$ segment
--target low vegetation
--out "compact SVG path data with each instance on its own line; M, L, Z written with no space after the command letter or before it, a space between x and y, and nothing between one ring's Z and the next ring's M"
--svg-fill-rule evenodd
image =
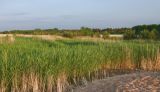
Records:
M62 40L50 41L42 40L31 38L16 38L14 44L3 43L0 47L0 91L3 92L33 92L53 92L51 91L63 92L67 85L79 85L80 81L84 79L90 81L97 79L101 79L106 77L108 72L114 70L118 70L119 72L125 70L134 70L138 69L149 70L160 70L160 41L148 41L142 40L122 41L124 40L118 41L94 42L90 41L70 40Z
M82 80L92 81L96 79L102 79L108 76L108 73L114 71L122 72L124 71L145 70L157 71L160 70L160 41L159 43L160 35L160 25L140 25L132 28L120 28L114 29L110 28L104 29L93 29L85 27L75 30L60 30L56 28L54 29L49 29L21 30L17 30L1 32L0 39L0 92L49 92L64 92L67 86L72 85L80 85ZM10 35L8 34L16 34L14 35ZM25 36L27 38L21 38ZM16 40L14 39L17 35ZM71 38L73 39L66 39Z

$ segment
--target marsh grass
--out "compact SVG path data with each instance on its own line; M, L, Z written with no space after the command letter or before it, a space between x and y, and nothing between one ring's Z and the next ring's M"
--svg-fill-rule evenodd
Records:
M70 40L62 40L50 41L42 40L27 38L16 38L15 44L1 44L0 49L0 91L3 92L51 92L55 91L60 92L64 92L65 88L69 85L78 85L83 80L91 81L97 79L102 79L108 76L108 72L112 72L112 70L118 70L118 72L129 70L134 70L138 69L147 70L160 70L160 42L156 41L131 41L97 42L88 41Z

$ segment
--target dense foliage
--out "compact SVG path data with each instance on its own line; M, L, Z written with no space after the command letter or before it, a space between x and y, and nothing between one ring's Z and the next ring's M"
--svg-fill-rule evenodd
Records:
M148 39L152 39L157 40L155 39L160 39L160 23L159 25L153 24L151 25L139 25L132 28L132 29L135 33L135 37L137 38Z

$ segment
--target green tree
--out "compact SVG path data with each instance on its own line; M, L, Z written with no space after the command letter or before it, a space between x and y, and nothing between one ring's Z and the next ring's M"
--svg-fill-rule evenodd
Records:
M82 27L80 30L80 33L84 36L93 36L94 32L93 33L92 29L86 27Z
M146 30L141 31L141 38L144 39L149 39L149 34L150 34L149 30L145 29Z
M149 38L154 40L158 39L158 31L155 29L153 29L149 34Z
M124 34L124 39L132 39L136 37L135 32L134 30L127 30Z

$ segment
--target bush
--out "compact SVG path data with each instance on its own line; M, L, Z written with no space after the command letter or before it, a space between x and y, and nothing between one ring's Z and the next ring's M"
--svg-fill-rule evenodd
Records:
M104 32L103 34L103 38L106 39L110 38L109 37L109 33L108 32Z
M158 34L159 34L157 30L155 29L153 29L149 34L149 38L153 40L159 39L158 38Z
M74 37L74 34L70 32L64 32L62 35L63 37L72 38Z
M94 32L93 33L92 29L83 27L80 29L80 34L81 32L82 36L93 36Z
M136 31L130 30L129 30L125 32L124 35L124 39L132 39L136 37L135 32Z

